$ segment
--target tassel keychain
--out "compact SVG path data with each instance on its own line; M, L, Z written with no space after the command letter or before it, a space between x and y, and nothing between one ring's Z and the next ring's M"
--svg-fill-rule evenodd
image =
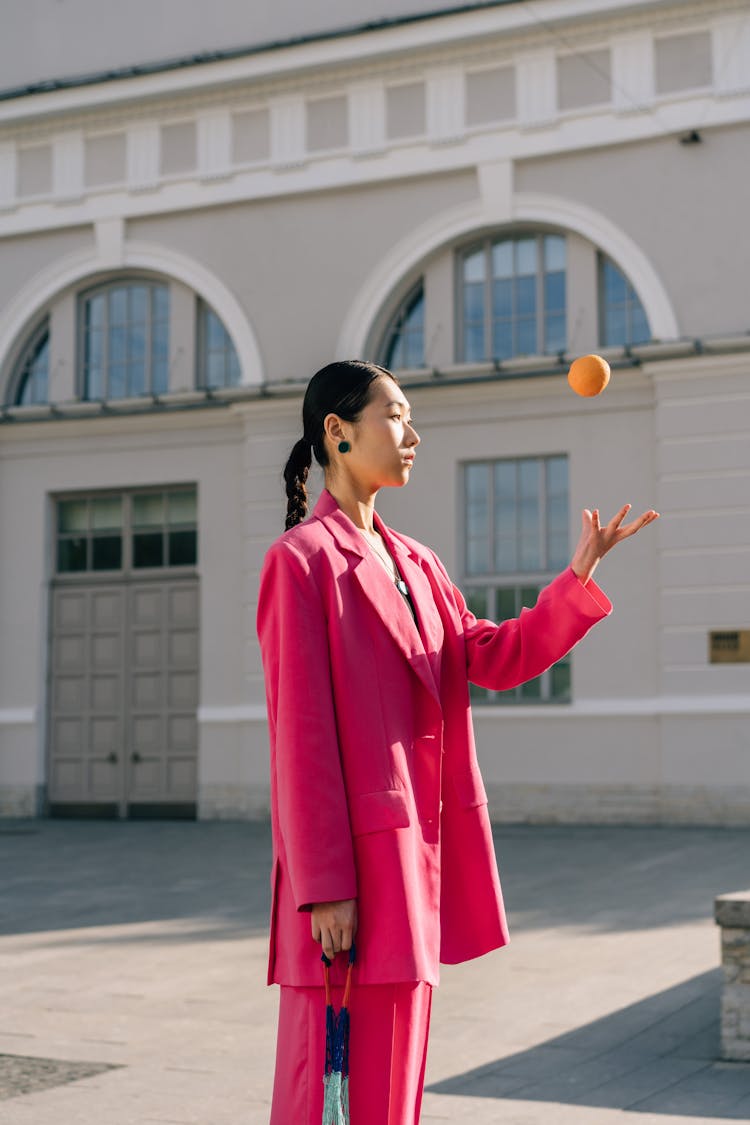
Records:
M350 1125L349 1104L349 1050L350 1020L348 1008L351 988L352 970L355 958L355 948L353 944L350 950L345 987L340 1012L335 1016L330 985L330 960L323 954L326 1007L326 1054L324 1078L324 1101L322 1125Z

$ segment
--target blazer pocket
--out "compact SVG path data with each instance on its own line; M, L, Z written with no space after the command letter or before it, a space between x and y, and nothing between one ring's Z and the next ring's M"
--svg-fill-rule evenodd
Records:
M479 768L471 766L471 768L452 775L450 779L459 804L464 807L469 808L476 807L487 803L488 799Z
M356 836L368 834L390 829L407 828L410 822L406 798L403 790L393 789L352 795L349 801L349 809L352 834Z

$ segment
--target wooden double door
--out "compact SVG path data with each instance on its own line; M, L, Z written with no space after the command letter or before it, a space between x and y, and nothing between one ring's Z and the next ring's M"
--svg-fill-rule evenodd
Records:
M195 576L161 577L137 580L57 582L52 586L48 731L48 805L52 815L149 816L195 816L197 789L197 710L199 695L199 581Z

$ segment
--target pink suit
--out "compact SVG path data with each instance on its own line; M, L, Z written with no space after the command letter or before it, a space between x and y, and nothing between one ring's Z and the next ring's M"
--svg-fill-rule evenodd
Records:
M311 938L308 908L315 902L357 898L359 920L355 985L421 981L437 985L440 962L457 964L507 943L508 935L484 789L476 757L467 682L502 691L537 676L572 648L594 624L611 612L611 603L592 580L584 587L570 568L541 592L536 606L501 624L475 618L432 550L374 520L409 588L419 624L418 630L407 605L360 532L325 489L311 516L271 544L261 574L257 622L265 673L271 752L271 805L273 846L271 933L268 980L285 986L316 987L321 984L320 947ZM344 958L334 961L335 980L343 981Z

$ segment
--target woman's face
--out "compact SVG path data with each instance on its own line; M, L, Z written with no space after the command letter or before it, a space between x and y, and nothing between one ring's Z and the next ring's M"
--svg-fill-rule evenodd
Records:
M356 423L340 422L345 437L351 443L351 450L344 454L335 451L337 467L352 476L363 488L371 490L386 486L402 486L407 483L420 439L411 422L411 408L401 388L390 378L382 375L372 384L370 400Z

